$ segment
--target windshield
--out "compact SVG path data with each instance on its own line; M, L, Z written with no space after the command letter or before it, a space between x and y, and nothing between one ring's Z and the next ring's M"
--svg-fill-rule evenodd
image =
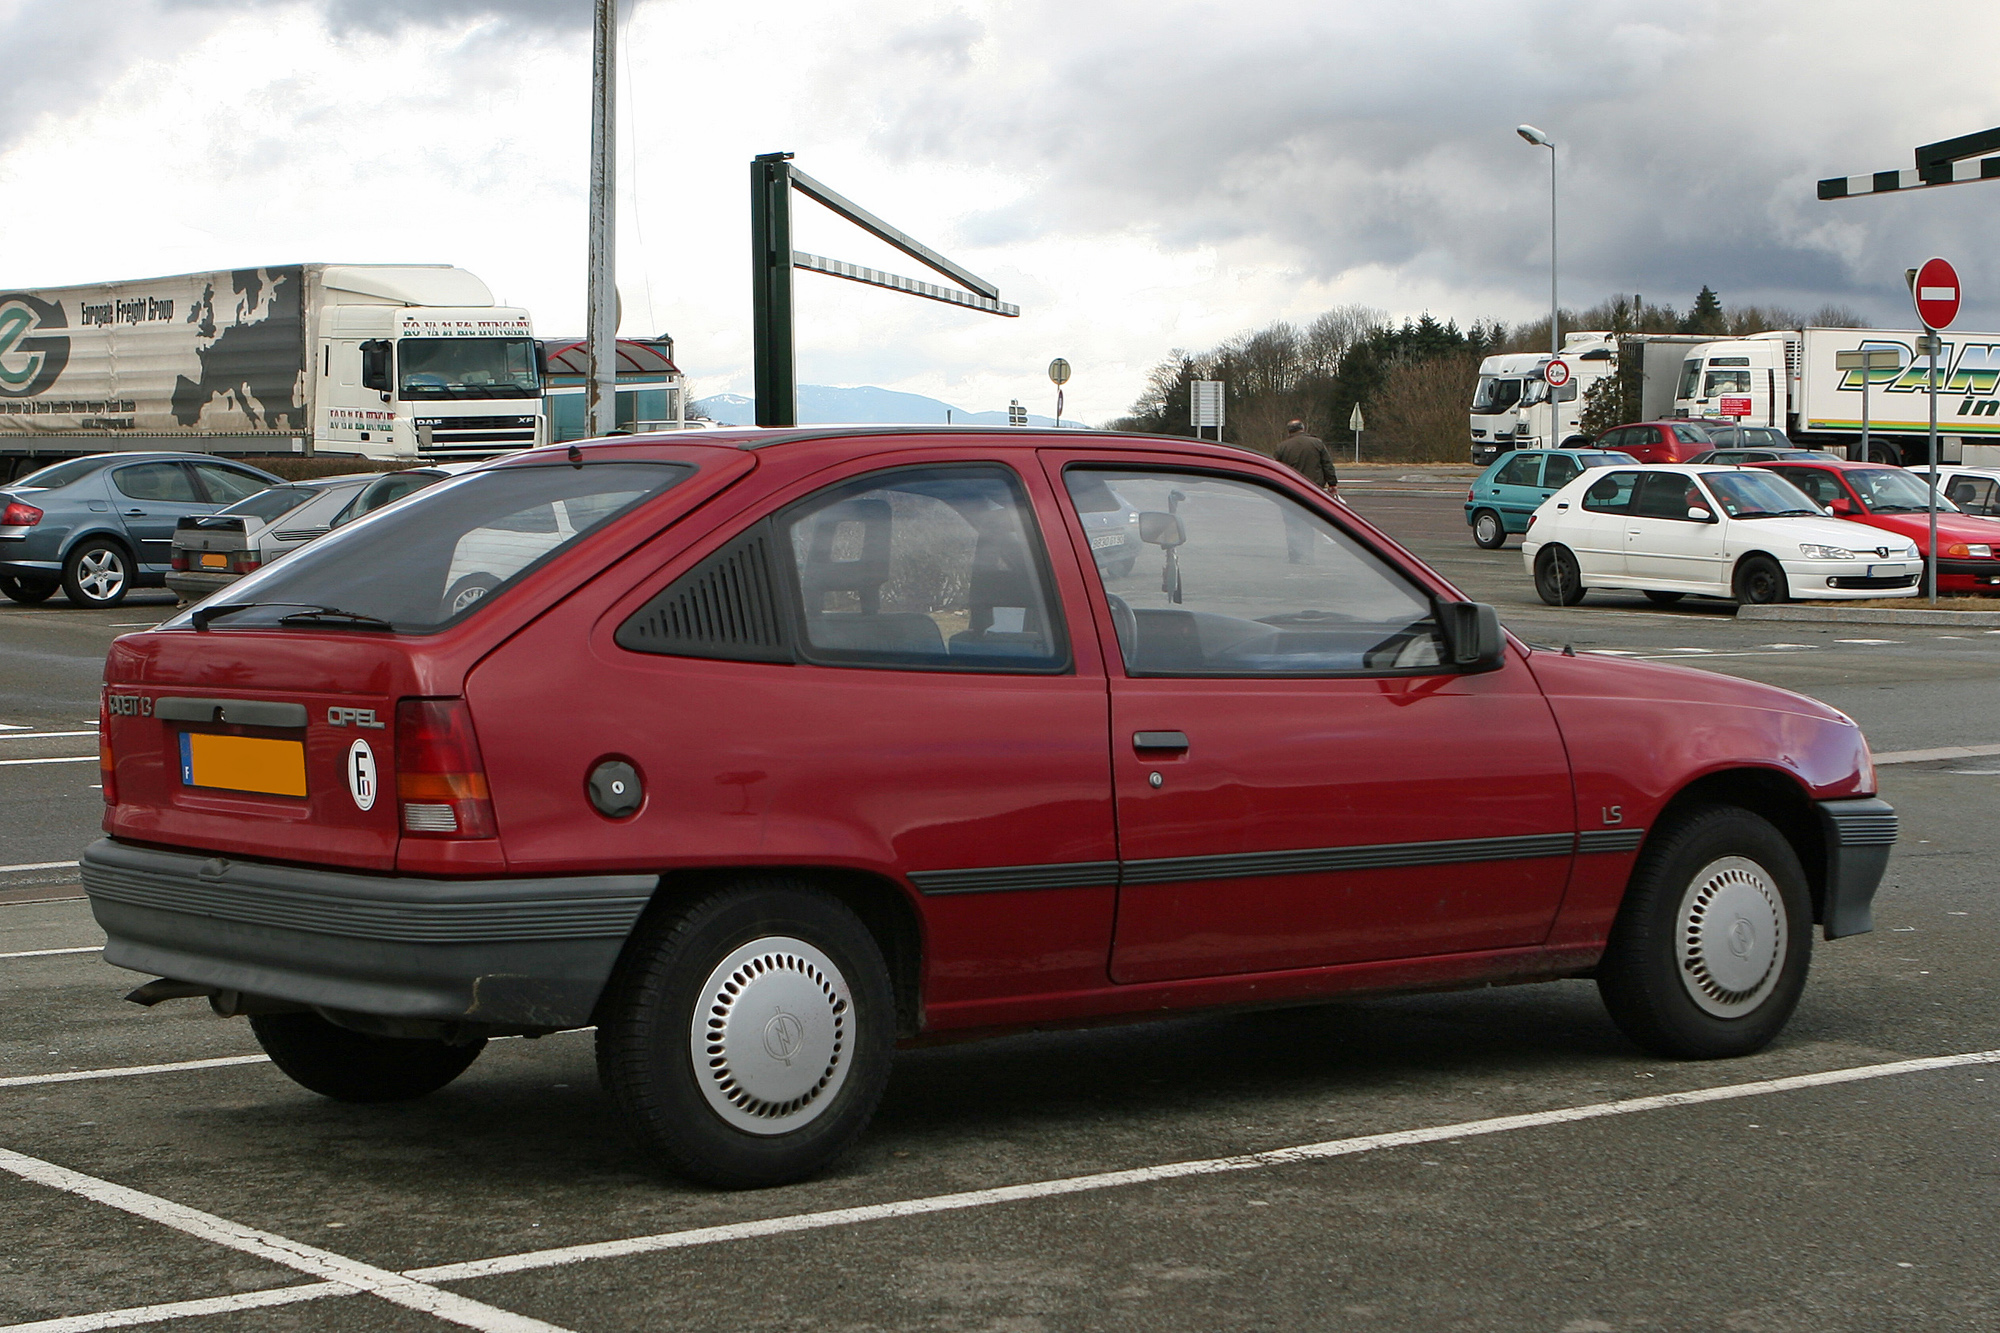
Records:
M1684 364L1683 372L1676 396L1681 399L1692 399L1695 395L1702 364L1701 359L1689 359Z
M1519 401L1522 391L1522 381L1517 378L1503 378L1492 376L1480 376L1471 408L1472 412L1478 414L1491 414L1501 412L1515 405Z
M1764 472L1704 474L1701 478L1729 517L1743 519L1783 516L1821 515L1825 512L1795 487L1779 478Z
M483 399L536 397L542 392L537 370L534 341L528 338L402 338L398 344L398 361L401 377L401 396L406 399Z
M223 514L252 517L269 522L304 504L318 493L317 488L299 487L272 487L219 511Z
M1870 511L1876 513L1926 511L1930 506L1930 490L1925 480L1920 480L1919 475L1899 469L1877 468L1853 470L1845 473L1846 479ZM1940 495L1936 503L1940 512L1957 512L1957 506Z
M98 470L106 464L101 456L67 461L41 469L6 485L4 489L13 490L36 489L53 489L67 485Z
M686 479L695 469L682 464L611 462L517 466L475 471L345 527L241 582L200 607L217 627L268 627L308 606L379 619L397 632L422 633L439 629L477 610L485 600L598 524ZM191 613L174 617L165 629L192 624ZM255 609L220 615L226 606L250 603Z

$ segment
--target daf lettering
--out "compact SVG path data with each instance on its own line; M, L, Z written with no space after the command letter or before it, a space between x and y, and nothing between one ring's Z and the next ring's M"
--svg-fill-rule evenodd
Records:
M359 709L343 707L329 707L326 716L327 724L334 727L352 726L362 729L382 729L385 724L377 719L374 709Z

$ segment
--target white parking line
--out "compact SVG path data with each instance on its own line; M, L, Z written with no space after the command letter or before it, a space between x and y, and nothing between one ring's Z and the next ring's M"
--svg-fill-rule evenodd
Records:
M253 1064L268 1063L269 1056L261 1055L222 1057L153 1065L108 1068L47 1074L0 1077L0 1088L6 1088L178 1072Z
M970 1209L1162 1181L1255 1170L1369 1152L1932 1071L2000 1063L2000 1050L1913 1059L1518 1115L1335 1140L1251 1154L1197 1160L761 1220L529 1252L387 1274L407 1280L421 1293L449 1296L429 1285L741 1240ZM369 1284L385 1271L59 1168L0 1149L0 1167L36 1180L15 1163L24 1163L130 1197L227 1230L223 1237L181 1229L335 1281L0 1327L0 1333L73 1333L371 1291L393 1301L397 1296ZM467 1324L472 1327L549 1329L553 1326L527 1321L518 1325ZM312 1269L295 1256L310 1256L330 1267ZM290 1248L280 1255L263 1248L273 1243ZM477 1305L478 1310L517 1319L503 1311ZM92 1194L84 1195L123 1208L126 1204ZM139 1212L169 1226L175 1221ZM425 1309L440 1318L452 1318L441 1310Z
M410 1271L407 1275L425 1281L453 1281L742 1239L989 1206L999 1203L1052 1197L1168 1180L1252 1170L1417 1145L1957 1067L2000 1063L2000 1049L1955 1055L1923 1058L1539 1112L1343 1139L1229 1157L1204 1159L981 1190L538 1251Z
M67 757L10 759L0 760L0 766L47 764L78 762L97 762L101 756L92 753L92 755Z
M25 872L54 869L75 868L80 864L77 860L40 863L27 863L4 866L0 866L0 873Z
M1956 746L1880 753L1872 756L1875 766L1922 762L1934 760L1976 757L2000 754L2000 744L1985 744L1970 746Z
M103 946L81 946L75 947L40 950L0 953L0 959L15 959L102 952Z
M68 738L87 736L95 736L99 734L98 729L85 730L44 732L22 731L0 737L0 740L31 739Z
M559 1326L494 1307L372 1265L25 1155L0 1148L0 1168L23 1179L96 1202L221 1246L314 1276L342 1290L365 1291L398 1306L485 1333L569 1333Z

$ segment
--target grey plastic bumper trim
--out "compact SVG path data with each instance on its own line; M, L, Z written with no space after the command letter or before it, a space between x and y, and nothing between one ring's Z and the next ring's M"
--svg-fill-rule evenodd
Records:
M1824 937L1829 940L1873 930L1872 903L1900 829L1894 808L1878 797L1816 802L1826 848L1825 887L1821 916Z

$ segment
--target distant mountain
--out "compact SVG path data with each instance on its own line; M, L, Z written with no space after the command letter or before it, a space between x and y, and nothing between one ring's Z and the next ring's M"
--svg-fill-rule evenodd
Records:
M847 388L801 384L798 389L798 416L801 424L947 424L1007 425L1007 411L968 412L930 397L869 386ZM733 394L718 394L689 402L690 411L727 425L755 425L754 398ZM1030 414L1028 424L1036 426L1054 426L1054 419ZM1065 427L1082 427L1082 422L1064 421Z

